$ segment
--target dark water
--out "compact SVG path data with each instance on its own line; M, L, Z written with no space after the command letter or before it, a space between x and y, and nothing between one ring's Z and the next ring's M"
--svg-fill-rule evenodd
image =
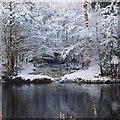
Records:
M2 115L2 86L0 81L0 119Z
M3 117L6 118L59 118L61 114L65 116L65 117L69 117L72 115L76 116L78 118L120 118L120 84L98 85L91 85L63 84L59 84L51 83L53 84L43 85L23 85L19 86L11 85L3 86L2 89L3 106L2 107Z

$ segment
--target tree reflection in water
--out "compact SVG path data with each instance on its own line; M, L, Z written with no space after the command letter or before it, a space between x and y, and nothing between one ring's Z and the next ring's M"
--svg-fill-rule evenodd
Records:
M82 84L84 85L70 84L49 84L47 85L22 85L18 86L12 85L5 85L2 87L2 91L3 97L2 95L3 103L3 108L2 106L3 112L3 117L6 118L62 118L60 119L69 118L73 119L80 118L119 118L120 116L120 86L119 84L99 85L93 85L95 84L90 85Z

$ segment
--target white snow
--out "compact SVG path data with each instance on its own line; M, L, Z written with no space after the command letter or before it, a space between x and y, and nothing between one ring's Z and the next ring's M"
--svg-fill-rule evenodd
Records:
M88 68L90 69L83 70L79 70L71 74L67 74L63 77L62 78L62 79L67 78L68 79L72 79L81 78L87 80L93 80L95 77L94 76L99 74L99 71L94 70L93 68Z
M62 77L62 81L72 80L70 81L72 81L78 78L80 78L85 81L87 80L88 81L97 81L95 80L106 81L110 79L107 77L100 77L99 74L100 73L99 70L96 69L95 71L95 69L91 67L91 68L84 70L79 70L71 74L67 74Z
M69 47L63 56L63 59L65 59L67 55L68 55L70 51L74 49L76 46L80 44L81 43L78 43L74 45Z
M98 64L92 64L96 62L94 61L93 61L88 69L82 69L70 74L67 74L63 76L61 81L68 81L66 80L72 81L78 78L82 78L80 79L87 81L85 80L90 81L97 81L95 80L106 81L110 79L107 77L101 77L99 76L100 72L99 66L96 65Z
M118 64L119 62L118 56L113 55L111 62L111 64Z
M55 80L53 78L46 75L42 75L38 74L39 75L29 74L29 73L33 72L34 66L33 68L33 64L28 64L23 66L26 68L20 72L16 77L20 77L26 80L29 79L31 80L29 81L31 81L38 78L40 79L43 78L47 78L53 80Z
M38 78L40 79L43 78L47 78L52 80L54 79L46 75L37 75L25 74L20 74L16 77L20 77L26 80L29 79L31 80L29 81L31 81Z

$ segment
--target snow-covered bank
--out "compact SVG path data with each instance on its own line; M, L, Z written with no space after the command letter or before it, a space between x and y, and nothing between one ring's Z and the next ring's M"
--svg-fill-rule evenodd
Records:
M102 77L98 74L100 74L100 71L98 67L94 65L94 66L89 67L88 69L83 69L85 70L82 69L77 71L73 73L64 75L60 81L58 82L63 83L111 83L118 82L116 83L120 82L120 80L118 80L114 79L114 80L109 77L106 76Z
M24 69L19 72L18 75L11 78L4 77L4 81L6 81L6 83L17 83L15 84L20 83L38 83L42 84L55 82L56 83L91 83L95 84L104 83L120 83L120 80L116 80L116 79L114 80L108 77L102 77L98 74L100 74L100 72L99 68L95 62L96 61L92 61L92 62L89 68L87 69L81 69L76 71L72 73L65 74L65 75L59 78L60 77L56 78L50 77L48 73L48 75L40 74L36 74L34 73L37 68L35 68L34 69L33 64L28 64L23 67Z
M19 75L11 77L7 76L3 76L3 78L4 82L2 83L9 83L9 84L13 83L17 84L18 83L36 83L40 84L51 83L54 79L53 78L46 75L36 74L38 75L34 74L33 73L33 72L35 68L34 69L33 64L25 64L23 68L18 74Z
M24 79L24 80L28 80L28 78L31 82L32 81L35 79L40 79L45 78L53 80L54 79L46 75L37 75L25 74L21 74L16 77L20 77Z
M18 74L16 77L20 77L25 80L29 80L28 79L31 81L35 79L40 79L45 78L53 80L53 78L48 76L49 75L42 75L38 74L40 75L31 74L29 74L33 72L33 69L35 69L33 66L33 64L26 64L28 65L24 65L24 69L19 73Z
M99 70L94 68L88 68L90 69L80 70L79 70L71 74L67 74L61 78L64 79L74 79L81 78L87 80L91 80L95 79L95 75L96 77L99 73Z

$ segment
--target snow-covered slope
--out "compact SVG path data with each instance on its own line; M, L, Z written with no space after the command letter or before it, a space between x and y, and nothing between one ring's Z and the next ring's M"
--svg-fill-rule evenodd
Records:
M95 80L95 76L98 76L100 72L99 69L95 69L94 67L91 67L85 70L81 69L83 70L79 70L71 74L67 74L63 77L61 78L64 79L73 79L71 80L79 78L86 80Z
M92 60L92 61L88 69L81 69L73 73L64 75L62 78L63 79L59 82L64 81L64 82L68 80L69 80L73 81L78 78L79 79L81 79L85 81L97 81L98 80L105 81L110 79L106 77L100 77L99 73L100 75L100 70L98 65L97 64L95 60Z

